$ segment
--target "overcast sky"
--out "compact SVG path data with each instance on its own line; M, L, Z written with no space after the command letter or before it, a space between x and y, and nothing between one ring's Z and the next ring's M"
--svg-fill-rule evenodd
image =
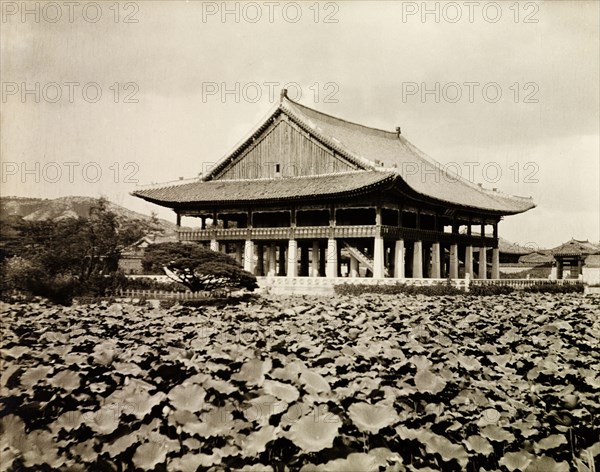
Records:
M174 219L173 213L129 196L137 185L193 177L228 152L275 105L281 88L287 83L290 97L319 110L363 124L390 130L401 125L403 135L430 156L486 187L533 198L538 207L521 215L507 217L500 225L500 235L512 241L542 247L552 247L570 238L600 240L599 154L599 3L595 1L551 2L262 2L246 3L147 1L112 3L75 2L33 3L2 2L2 101L1 126L2 194L51 198L69 195L102 195L129 208Z

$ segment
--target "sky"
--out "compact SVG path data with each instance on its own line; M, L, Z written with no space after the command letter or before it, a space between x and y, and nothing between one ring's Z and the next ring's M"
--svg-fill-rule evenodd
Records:
M538 207L523 214L507 217L499 224L500 237L531 247L553 247L571 238L600 241L599 57L599 1L486 2L358 2L180 2L176 1L96 2L2 2L0 71L2 86L0 123L1 195L49 198L72 195L105 196L116 203L147 214L153 211L174 222L174 213L129 195L140 185L195 177L230 151L277 104L280 90L286 87L291 98L320 111L388 131L401 126L403 136L444 166L475 182L514 195L531 196Z

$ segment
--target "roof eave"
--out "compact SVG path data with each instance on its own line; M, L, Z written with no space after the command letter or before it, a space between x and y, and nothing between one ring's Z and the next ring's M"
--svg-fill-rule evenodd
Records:
M294 195L281 197L272 198L239 200L207 200L169 201L161 200L141 193L137 191L131 192L131 195L161 206L173 209L183 206L192 205L250 205L255 203L260 204L267 204L280 202L307 201L311 201L324 198L334 199L356 195L362 195L370 193L374 191L393 187L399 176L390 174L385 177L377 181L358 188L323 194L308 196L298 196Z

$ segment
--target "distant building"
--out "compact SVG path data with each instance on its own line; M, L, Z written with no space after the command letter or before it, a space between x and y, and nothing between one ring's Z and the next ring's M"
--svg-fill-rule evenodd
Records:
M554 258L548 251L540 250L519 257L518 263L524 265L533 267L538 266L552 266L554 262Z
M121 250L119 262L119 267L126 275L143 274L142 260L144 256L145 250L149 245L166 242L175 242L178 240L176 235L154 234L150 234L141 238L131 245Z
M592 243L586 240L581 240L571 239L571 240L557 247L550 250L556 262L556 279L571 278L578 278L584 275L584 269L589 256L595 256L600 254L600 244L596 243ZM595 265L597 258L594 257L589 259L589 264ZM587 265L587 269L592 269L590 275L592 276L595 268Z
M586 257L582 269L582 274L584 282L590 284L600 284L600 254L594 254Z

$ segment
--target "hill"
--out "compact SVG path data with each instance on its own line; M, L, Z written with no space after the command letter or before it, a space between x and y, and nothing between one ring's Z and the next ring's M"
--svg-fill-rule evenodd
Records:
M14 220L19 217L29 221L59 220L67 218L74 218L87 217L92 206L97 202L97 198L89 197L70 196L51 199L13 197L0 197L0 221ZM117 215L117 219L121 224L135 222L139 223L146 232L175 233L176 224L133 211L112 202L108 202L107 208Z

